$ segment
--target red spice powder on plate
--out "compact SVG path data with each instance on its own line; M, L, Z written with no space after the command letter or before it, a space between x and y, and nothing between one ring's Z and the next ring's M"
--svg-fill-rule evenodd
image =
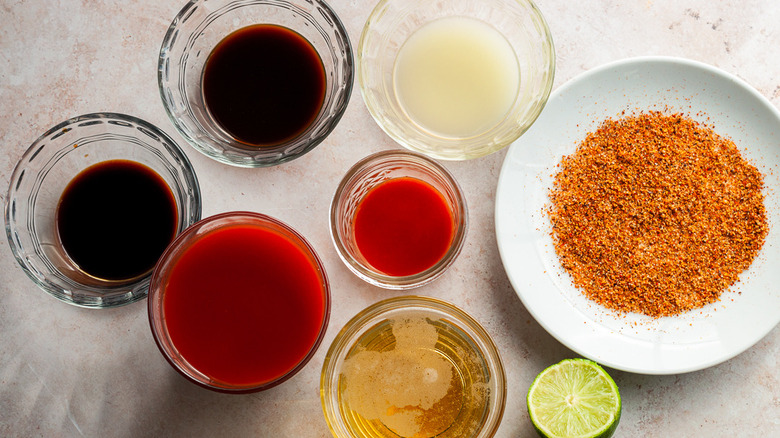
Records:
M549 194L551 202L546 210L551 220L554 246L562 265L572 276L575 286L593 301L620 312L638 312L654 317L675 315L717 301L721 293L737 281L739 274L749 267L763 245L768 230L762 190L763 178L760 172L743 158L733 141L715 134L710 128L683 115L648 112L605 121L580 143L575 153L562 159Z

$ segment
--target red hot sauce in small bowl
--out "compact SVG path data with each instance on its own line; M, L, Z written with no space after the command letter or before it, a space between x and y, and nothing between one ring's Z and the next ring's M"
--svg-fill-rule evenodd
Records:
M355 241L360 252L371 265L383 273L393 276L407 276L422 272L436 264L445 254L450 247L454 232L453 215L447 202L441 194L429 184L419 179L408 177L403 177L388 180L373 188L363 199L358 206L354 221Z
M374 285L389 289L402 290L421 286L434 280L444 273L457 257L464 244L468 221L468 215L465 196L451 173L440 164L422 155L406 151L384 151L369 156L355 164L345 175L337 189L331 204L330 215L331 236L338 253L348 268L360 278Z

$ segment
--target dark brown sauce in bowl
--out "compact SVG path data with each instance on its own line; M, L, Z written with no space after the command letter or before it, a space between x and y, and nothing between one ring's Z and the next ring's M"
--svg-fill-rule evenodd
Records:
M293 139L303 133L316 119L324 100L327 81L321 58L311 43L298 33L286 27L267 24L259 24L240 29L227 36L213 49L203 69L202 86L204 102L210 115L223 130L241 143L255 147L274 146Z
M79 173L66 187L58 203L55 222L59 241L68 257L82 272L97 279L114 282L134 280L150 272L165 249L176 235L178 216L177 206L171 190L162 177L143 164L127 160L109 160L91 166Z

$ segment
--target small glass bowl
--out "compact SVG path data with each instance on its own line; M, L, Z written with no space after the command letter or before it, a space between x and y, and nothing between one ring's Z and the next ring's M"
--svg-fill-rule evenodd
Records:
M364 99L369 111L382 129L399 144L411 150L420 152L435 158L449 160L464 160L488 155L505 147L521 136L537 118L545 105L552 88L555 68L555 57L552 37L543 16L531 0L453 0L442 2L411 0L381 0L370 15L362 32L357 51L359 69L358 78ZM472 136L465 137L445 136L425 129L410 119L399 102L394 83L395 62L400 50L412 34L423 26L437 19L454 16L476 18L498 30L512 46L518 62L520 80L516 99L504 119L491 128Z
M331 304L330 287L323 264L312 247L305 238L285 223L266 215L244 211L237 211L218 214L204 219L194 224L177 237L164 253L154 271L149 288L148 313L152 334L160 351L173 368L190 381L202 387L218 392L234 394L252 393L268 389L281 384L299 372L312 358L322 341L329 321ZM259 384L245 385L214 379L201 372L184 358L175 345L168 330L164 309L164 302L167 286L173 270L185 252L201 239L213 232L236 226L243 225L258 227L276 234L296 246L314 267L323 291L323 311L322 320L316 339L309 347L308 352L296 365L274 380ZM246 272L247 277L257 276L257 272ZM216 301L231 299L227 296ZM217 294L223 291L215 290Z
M397 349L394 325L399 321L418 319L435 326L438 337L433 347L420 345L414 348L432 351L453 365L454 375L459 377L464 389L461 400L464 404L450 427L438 436L463 438L480 437L492 437L498 429L504 410L506 394L506 376L498 350L488 334L480 324L459 308L440 300L424 297L407 296L388 299L372 305L359 313L348 322L336 336L325 358L321 376L320 395L326 420L333 435L338 438L358 438L397 436L379 420L366 418L359 412L360 408L349 406L350 401L347 392L351 383L343 374L347 368L345 362L366 351L386 353ZM481 396L473 397L475 388L482 390ZM401 351L411 357L419 355L411 351ZM421 339L407 334L402 335L412 339ZM384 388L376 387L376 392L382 392ZM377 361L381 356L374 356ZM399 370L402 375L405 370Z
M93 113L69 119L48 130L31 145L18 162L11 176L11 182L5 202L6 233L13 253L26 274L42 289L62 301L82 307L99 308L119 306L146 298L151 271L131 281L110 281L89 276L79 269L64 252L57 235L55 220L58 203L67 184L83 170L97 163L117 159L135 161L152 169L166 182L174 197L178 213L177 234L199 219L201 214L201 197L198 181L191 165L185 154L171 138L153 125L132 116L112 113ZM147 211L138 211L139 215L154 214Z
M428 284L444 273L459 255L465 241L468 225L468 214L465 196L453 175L441 165L421 154L402 150L380 152L369 156L358 162L346 173L335 192L330 209L330 231L332 239L339 255L348 268L360 278L369 283L386 289L397 290L410 289ZM409 276L391 276L377 270L364 257L359 250L355 240L354 227L354 220L358 207L363 199L372 189L385 181L400 177L410 177L428 183L443 196L450 210L453 220L453 236L448 250L438 262L424 271Z
M276 165L295 159L311 150L326 138L339 122L347 106L353 85L354 67L352 48L345 28L335 12L322 0L294 1L274 0L191 0L179 13L171 24L163 40L158 62L158 82L163 104L176 129L199 151L220 162L242 167L263 167ZM256 24L274 24L293 30L308 40L317 51L323 63L326 76L325 99L316 118L305 131L293 139L274 146L262 147L248 147L227 134L214 120L205 106L201 83L204 66L214 47L232 32Z

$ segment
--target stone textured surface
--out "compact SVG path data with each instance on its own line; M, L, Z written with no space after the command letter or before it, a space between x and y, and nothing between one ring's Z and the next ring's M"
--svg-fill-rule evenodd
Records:
M349 272L339 260L328 235L328 208L331 195L344 172L359 158L373 152L397 147L373 122L356 88L343 121L324 143L304 157L276 168L257 170L231 168L206 158L187 145L167 119L157 89L156 62L162 36L183 2L0 0L0 198L4 199L14 163L34 139L51 126L72 116L100 110L133 114L164 129L185 148L200 178L206 215L242 208L266 213L289 223L311 241L324 262L332 284L333 306L329 328L322 347L302 372L281 386L260 394L233 396L211 393L185 381L161 357L151 337L144 302L112 310L92 311L65 305L37 289L16 264L5 238L0 239L0 436L215 436L330 437L320 406L318 377L328 345L346 321L369 304L397 294L366 285ZM711 1L538 0L555 38L557 53L556 87L586 70L614 60L643 55L673 55L707 62L745 79L776 106L780 105L780 7L775 0ZM441 279L415 293L438 297L463 307L487 328L503 355L508 376L508 399L499 437L535 436L525 407L525 394L534 376L546 366L575 354L557 342L528 314L511 287L499 259L494 230L494 195L504 151L474 161L445 163L464 187L470 208L470 231L461 257ZM624 410L617 436L780 436L780 328L776 328L753 347L730 361L699 372L667 376L645 376L611 370L623 394ZM374 2L369 0L330 0L344 22L355 45Z

